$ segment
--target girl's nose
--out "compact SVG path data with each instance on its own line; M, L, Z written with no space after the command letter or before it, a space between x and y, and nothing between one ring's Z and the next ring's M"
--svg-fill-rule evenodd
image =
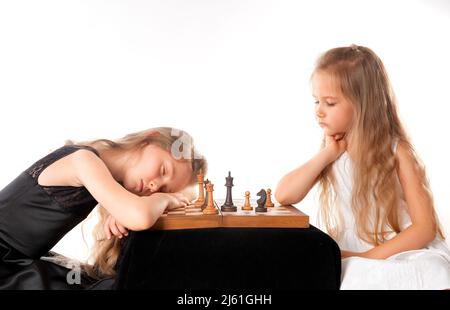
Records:
M323 118L325 116L323 110L322 111L321 107L317 107L316 110L316 116L319 118Z
M157 191L159 187L157 182L155 181L151 181L149 185L149 189L153 192L156 192Z

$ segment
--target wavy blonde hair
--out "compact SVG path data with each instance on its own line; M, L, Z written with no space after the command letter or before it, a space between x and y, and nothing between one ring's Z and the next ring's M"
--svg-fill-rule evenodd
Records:
M380 59L371 49L361 46L352 45L348 47L340 47L329 50L319 57L313 72L323 72L331 76L342 93L353 105L354 115L354 121L352 131L352 141L356 146L353 162L353 189L351 203L351 208L355 218L358 237L366 242L375 246L385 241L387 234L393 232L400 232L398 209L401 197L401 190L397 173L398 164L392 146L396 143L402 144L415 162L422 186L426 191L429 200L432 204L437 233L443 237L434 207L433 198L423 163L417 155L398 116L396 99L383 63ZM322 172L319 177L320 193L319 219L333 238L339 239L339 229L342 224L342 215L339 210L340 199L337 193L334 174L330 163ZM322 141L321 149L325 146L325 136Z
M125 152L139 150L149 144L156 145L170 152L175 159L190 163L192 168L192 172L189 185L194 185L197 181L196 176L200 171L207 173L207 162L195 149L192 138L189 134L184 131L168 127L160 127L129 134L124 137L114 141L106 139L99 139L90 141L76 142L69 140L65 141L67 146L72 144L90 146L100 152L105 150L112 149ZM83 270L90 276L97 279L107 277L115 276L115 266L121 250L123 239L116 238L106 239L103 229L104 224L109 214L101 205L97 205L99 220L93 231L94 243L92 251L93 265L83 264Z

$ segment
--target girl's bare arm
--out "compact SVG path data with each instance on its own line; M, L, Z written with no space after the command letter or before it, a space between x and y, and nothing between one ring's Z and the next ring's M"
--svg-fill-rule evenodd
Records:
M168 206L179 204L181 206L186 202L174 195L159 193L155 193L150 196L139 196L132 193L127 190L115 180L102 160L92 152L85 150L76 151L76 156L72 157L71 163L75 168L77 180L84 185L98 203L103 207L118 221L127 228L133 230L142 230L147 229L152 226Z
M294 204L300 202L307 194L316 183L321 172L330 162L330 157L327 151L323 149L308 161L296 169L290 172L281 179L278 184L275 193L275 197L278 202L283 205Z
M334 161L346 150L347 144L344 133L331 136L326 136L326 143L324 148L310 160L298 168L289 173L282 178L277 186L275 197L278 202L283 205L290 204L294 204L300 202L307 194L316 183L320 174L324 169L328 165Z
M417 165L405 147L399 142L396 155L399 163L397 172L404 194L412 224L409 227L402 231L392 239L364 253L351 253L345 256L359 256L377 259L383 259L404 251L419 249L424 247L436 237L437 229L437 225L434 215L431 195L425 190L420 181L420 174Z

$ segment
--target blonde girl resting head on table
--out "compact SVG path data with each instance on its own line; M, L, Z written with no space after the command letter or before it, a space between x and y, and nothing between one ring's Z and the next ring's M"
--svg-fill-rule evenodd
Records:
M196 184L196 175L201 171L206 174L206 160L196 152L192 139L186 132L171 128L161 127L130 134L115 141L103 139L75 143L71 141L36 162L0 191L0 275L0 289L48 288L52 289L71 288L66 282L67 270L60 267L67 261L57 254L47 255L48 251L69 231L80 222L98 205L99 221L94 230L95 242L93 252L94 264L81 266L93 280L114 276L115 272L114 268L119 254L123 238L128 234L128 230L144 230L152 227L165 210L186 206L194 198L193 191L188 191L190 186ZM89 278L85 284L93 282Z
M194 197L193 193L185 189L197 183L197 175L200 171L207 173L207 162L195 149L192 137L187 133L178 129L163 127L131 134L115 142L103 139L90 142L81 142L77 144L91 146L97 149L111 172L114 179L130 192L134 194L147 205L152 207L144 207L144 215L137 211L134 219L130 209L120 207L118 201L112 201L111 197L104 197L112 208L116 205L117 210L110 211L99 203L99 222L94 230L95 243L93 253L95 263L94 270L103 275L114 275L113 269L120 251L120 239L128 234L128 228L134 230L142 230L151 227L166 209L179 208L187 205ZM92 160L99 161L92 154L86 153ZM87 174L93 173L90 167L86 166ZM90 175L85 175L86 182L90 179ZM89 166L89 160L85 163ZM111 212L116 212L114 216Z

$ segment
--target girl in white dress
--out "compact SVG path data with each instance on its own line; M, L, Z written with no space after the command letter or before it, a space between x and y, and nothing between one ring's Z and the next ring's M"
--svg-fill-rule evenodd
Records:
M373 51L366 47L353 45L329 50L319 58L312 76L313 95L315 99L317 121L324 131L324 137L321 149L313 158L281 179L274 194L281 204L294 204L300 202L318 181L320 186L320 220L324 227L340 246L342 259L342 289L450 289L450 251L446 245L434 207L433 198L424 168L411 143L399 118L394 95L383 63Z

